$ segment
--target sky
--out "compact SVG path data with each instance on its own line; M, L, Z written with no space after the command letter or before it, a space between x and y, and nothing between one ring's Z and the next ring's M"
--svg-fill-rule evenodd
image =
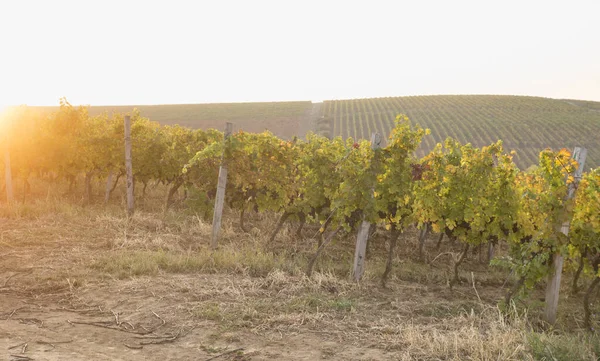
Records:
M600 101L600 0L553 1L521 0L493 1L376 1L310 1L229 1L225 0L195 1L115 1L17 0L0 2L0 105L58 105L59 97L66 97L72 104L113 105L169 104L251 101L319 100L434 94L510 94Z

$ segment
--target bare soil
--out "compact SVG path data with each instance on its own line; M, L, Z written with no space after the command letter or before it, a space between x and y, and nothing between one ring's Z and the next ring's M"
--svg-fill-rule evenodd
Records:
M413 233L405 235L392 278L385 289L376 279L381 271L385 242L373 245L369 270L362 284L349 282L326 263L339 257L344 268L345 256L338 250L325 257L321 267L311 279L293 268L294 259L289 259L289 267L272 266L268 258L258 251L253 256L256 260L233 269L225 269L226 261L211 256L212 267L194 259L206 255L210 227L202 222L166 221L154 215L137 215L133 221L92 210L75 211L53 215L0 219L0 359L15 360L367 360L515 360L528 359L525 326L518 317L510 320L500 315L495 303L503 296L502 279L473 259L465 267L463 284L451 290L446 286L451 250L430 251L429 259L442 254L433 264L427 266L414 260ZM249 234L236 233L230 221L223 232L223 255L237 252L263 236L256 228ZM300 247L297 257L313 248L308 241L301 243L292 243ZM289 242L278 247L289 248Z

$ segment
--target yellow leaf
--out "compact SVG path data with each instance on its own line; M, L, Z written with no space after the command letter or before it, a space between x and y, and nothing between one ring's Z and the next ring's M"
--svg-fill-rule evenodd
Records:
M448 229L453 230L455 228L456 224L454 220L446 220L446 225Z

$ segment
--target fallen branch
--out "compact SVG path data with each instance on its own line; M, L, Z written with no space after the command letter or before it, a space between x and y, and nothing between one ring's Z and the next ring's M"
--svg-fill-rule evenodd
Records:
M245 349L243 348L238 348L218 355L207 359L204 361L209 361L214 360L218 358L232 354L237 352L242 351Z
M67 308L63 306L63 307L55 309L53 310L60 311L70 312L77 313L87 313L85 314L94 313L98 313L98 311L96 307L84 309L81 309Z
M130 333L142 334L140 333L131 331L126 328L120 327L121 326L114 327L112 321L110 321L110 324L103 323L97 322L72 321L68 320L67 320L68 323L72 325L77 325L75 324L94 326L103 328L115 330Z
M119 314L121 313L117 312L114 312L116 311L111 310L112 315L113 314L115 318L115 324L116 322L117 326L121 326L121 322L119 320Z
M34 359L27 356L16 355L12 355L11 353L10 357L12 357L20 361L30 361L34 360Z
M437 256L430 262L428 263L431 265L440 257L446 255L452 255L454 259L455 257L455 253L451 252L443 252L445 253L441 253Z
M137 349L135 350L143 349L143 346L141 345L131 345L124 343L124 346L131 349Z
M158 314L153 311L152 310L153 315L158 318L158 319L162 321L162 325L165 325L166 323L167 322L158 315Z
M33 324L37 325L39 322L39 326L40 328L44 326L44 321L36 318L22 318L18 319L18 321L23 324Z
M27 344L27 342L24 342L20 343L20 344L8 347L9 350L20 347Z
M133 331L135 328L130 322L126 321L127 322L122 322L122 325L129 325Z
M140 342L140 345L147 345L154 344L158 345L160 344L171 343L178 339L178 336L170 338L159 340L154 340L144 341Z
M13 310L8 317L3 320L8 320L19 310L24 308L26 307L20 307L18 308Z
M61 341L55 341L51 342L45 341L36 341L36 343L41 344L64 344L73 342L72 338L71 340Z
M52 349L46 350L44 351L50 351L57 347L54 345L56 344L62 344L69 343L73 342L73 340L61 341L55 341L51 342L45 341L38 341L40 340L36 341L37 344L46 345L48 345L52 347Z
M134 336L135 338L140 339L159 339L177 337L181 334L183 329L181 329L175 334L171 333L160 335L155 335L151 334L155 331L150 331L146 333L139 333L139 336ZM195 327L192 327L186 334L192 331Z
M173 342L178 339L181 333L181 330L179 330L178 333L173 336L166 338L161 339L163 340L157 339L153 340L145 341L140 342L140 345L159 344L169 343Z

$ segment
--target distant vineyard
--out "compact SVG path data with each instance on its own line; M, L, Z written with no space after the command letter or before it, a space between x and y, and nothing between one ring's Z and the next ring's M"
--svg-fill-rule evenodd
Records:
M293 102L236 103L168 105L108 106L90 106L89 113L92 117L107 112L109 116L114 113L129 113L135 108L139 110L141 115L163 125L173 125L177 124L195 129L207 129L212 128L223 130L227 121L235 123L234 129L250 132L261 132L267 129L277 136L288 139L296 135L304 136L311 128L309 121L312 104L309 100ZM58 110L58 107L34 107L48 113Z
M418 151L418 156L423 156L431 151L437 142L442 142L446 137L451 137L464 143L469 142L478 147L491 144L499 139L503 140L505 149L518 151L515 160L519 167L524 168L537 163L539 152L548 147L555 149L566 147L580 146L588 148L589 152L587 163L591 168L600 165L600 110L600 103L530 97L513 96L456 95L454 96L417 96L325 101L322 107L323 121L331 123L332 135L347 138L369 139L371 132L377 132L387 135L393 127L395 116L399 113L407 114L413 122L431 130L431 135L424 138L421 146Z
M431 130L431 135L424 138L417 155L421 157L429 153L437 143L451 137L463 143L469 142L478 147L491 144L499 139L503 140L505 149L517 151L516 162L519 167L524 168L537 163L539 152L548 147L555 149L583 146L589 149L587 164L591 167L600 166L600 103L576 100L560 100L534 97L510 96L456 95L452 96L418 96L326 101L322 103L312 103L307 101L291 102L200 104L179 105L93 106L89 108L90 115L126 113L137 107L142 116L166 126L176 124L194 129L223 129L227 121L234 122L234 130L261 132L267 129L277 136L287 140L295 136L303 138L311 130L323 135L369 139L372 132L376 131L387 136L392 128L395 117L400 113L407 114L413 122ZM40 110L48 112L58 110L58 107L35 107Z

